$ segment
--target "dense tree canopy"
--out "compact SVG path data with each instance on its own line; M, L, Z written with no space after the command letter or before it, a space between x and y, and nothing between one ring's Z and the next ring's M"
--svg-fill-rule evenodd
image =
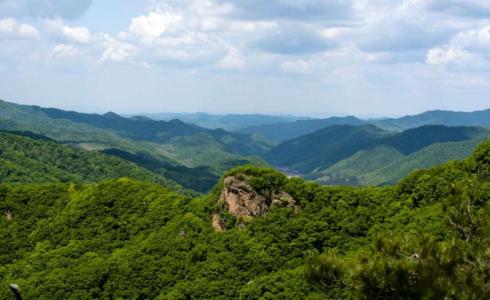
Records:
M7 285L14 282L20 286L26 299L319 299L331 298L402 299L427 298L484 299L490 296L489 278L490 270L489 244L490 143L485 143L468 159L413 173L396 186L383 188L324 187L298 178L289 179L274 170L251 167L243 167L230 171L226 176L236 176L248 181L259 193L266 194L272 190L287 192L299 202L300 210L272 206L265 216L253 218L243 226L230 226L226 232L216 232L211 224L220 190L220 184L207 196L193 198L170 190L157 184L129 179L118 179L92 184L73 184L67 183L15 185L3 184L0 189L0 241L0 299L12 297Z

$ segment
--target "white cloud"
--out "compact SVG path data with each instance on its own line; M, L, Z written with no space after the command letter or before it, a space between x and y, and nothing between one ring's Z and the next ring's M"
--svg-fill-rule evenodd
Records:
M38 30L34 26L27 24L22 24L18 25L17 20L10 18L0 20L0 35L6 38L15 39L38 39L40 38Z
M3 34L9 33L13 33L15 30L17 26L17 23L14 19L10 18L6 18L8 19L4 19L0 20L0 33L5 33Z
M164 33L169 32L175 29L183 20L183 16L177 13L173 13L164 11L158 11L156 12L150 12L150 14L146 16L140 16L132 19L131 24L129 30L131 33L141 37L147 39L155 38L160 36Z
M91 34L88 28L84 27L76 27L64 26L62 29L62 35L70 41L73 42L81 44L89 44L91 41Z
M286 61L281 64L281 69L285 74L289 74L304 75L309 74L313 72L313 66L311 62L304 60L297 60L293 61Z
M427 55L426 62L432 65L443 65L463 59L468 54L463 51L459 49L445 48L433 48L435 49L430 49Z
M19 36L26 38L28 38L39 39L40 37L39 32L34 26L27 24L21 24L18 29L18 32Z
M62 58L71 58L75 57L80 54L80 50L79 49L72 45L66 44L58 44L53 48L52 52L54 56Z
M228 51L226 55L223 59L219 61L218 65L220 68L227 69L236 69L240 70L244 68L246 64L245 58L241 52L237 49L235 48L231 48Z
M100 57L100 62L111 61L115 62L119 62L126 61L130 57L136 54L138 50L136 47L128 43L112 38L108 36L105 36L104 48L105 48L101 58Z
M457 65L459 69L474 70L490 70L490 60L487 54L490 50L490 25L481 25L475 28L463 31L454 36L447 44L430 49L427 54L426 63L433 65Z

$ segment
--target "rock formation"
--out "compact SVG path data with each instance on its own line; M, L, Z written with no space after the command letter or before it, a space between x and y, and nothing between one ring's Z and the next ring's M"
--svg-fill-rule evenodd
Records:
M264 216L272 205L292 208L296 211L299 210L299 206L296 200L289 194L283 191L275 193L269 196L260 195L246 180L239 179L234 176L227 176L224 180L223 188L219 200L219 204L226 209L230 214L239 219L245 220L252 217ZM216 230L221 232L226 230L224 225L218 214L213 215L213 226Z

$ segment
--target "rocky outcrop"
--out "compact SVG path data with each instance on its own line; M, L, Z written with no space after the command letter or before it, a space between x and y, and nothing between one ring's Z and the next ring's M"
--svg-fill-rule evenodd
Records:
M224 186L219 200L220 204L225 204L227 207L229 212L236 217L248 217L261 216L265 214L269 206L266 198L256 192L251 185L244 181L233 177L226 177L224 180Z
M229 213L238 218L245 218L265 215L271 206L275 205L292 208L298 211L299 207L297 201L292 196L285 192L277 192L267 197L258 193L246 180L239 179L233 176L229 176L224 179L224 183L219 202L227 207Z

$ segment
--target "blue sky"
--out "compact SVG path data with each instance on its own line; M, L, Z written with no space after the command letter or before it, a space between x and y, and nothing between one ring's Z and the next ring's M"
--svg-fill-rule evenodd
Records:
M155 112L263 113L320 116L336 115L383 116L410 114L432 109L473 110L490 108L490 1L483 0L189 0L0 0L0 98L16 102L91 112L115 111L122 113Z

